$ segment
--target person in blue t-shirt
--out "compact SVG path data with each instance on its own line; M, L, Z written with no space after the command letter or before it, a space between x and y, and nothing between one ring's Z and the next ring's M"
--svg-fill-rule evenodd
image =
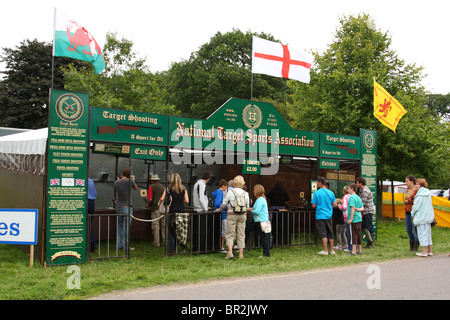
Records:
M355 184L349 184L349 191L350 195L348 205L348 217L347 222L350 227L350 231L352 247L352 252L348 255L356 255L356 244L358 247L358 254L362 254L362 227L361 229L362 216L361 212L365 209L362 201L360 197L356 193L359 187Z
M323 250L318 253L324 255L328 255L327 243L330 243L330 254L336 254L334 250L334 239L332 217L333 211L333 207L337 207L336 199L334 193L326 188L326 181L324 177L319 177L317 182L318 190L314 192L312 202L311 200L312 207L316 209L316 229L319 237L322 241L323 246Z
M222 179L219 182L219 188L212 192L212 194L214 201L214 210L219 209L222 204L223 200L225 197L225 192L227 191L228 187L228 183L226 180ZM222 252L226 252L224 245L226 237L226 224L227 212L227 208L226 208L222 211L221 218L221 237L222 235L221 242L221 250Z
M265 195L265 188L260 184L254 185L254 194L257 199L254 204L253 208L249 208L249 210L253 215L253 221L249 222L246 227L245 232L246 239L251 231L256 231L260 238L262 243L263 249L263 257L270 257L270 250L268 238L267 234L262 231L260 224L260 222L269 222L269 217L268 206Z

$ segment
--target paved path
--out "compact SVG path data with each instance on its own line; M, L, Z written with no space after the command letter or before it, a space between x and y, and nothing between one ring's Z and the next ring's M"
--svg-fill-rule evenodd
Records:
M437 299L450 300L450 258L447 254L424 258L416 257L386 262L375 262L335 268L273 275L204 282L195 284L159 286L129 291L111 293L92 298L98 300L222 300L231 299L235 301L252 300L258 301L265 300L301 300L308 299L321 300L325 299L354 300L367 300L371 299L394 300L410 299L415 300Z

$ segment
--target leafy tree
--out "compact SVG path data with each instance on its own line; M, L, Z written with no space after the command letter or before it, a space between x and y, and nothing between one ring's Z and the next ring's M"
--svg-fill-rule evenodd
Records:
M378 131L378 178L400 180L409 174L425 177L429 180L436 181L449 179L448 161L449 153L448 130L424 105L427 100L426 91L419 81L423 79L422 68L411 64L407 64L390 48L391 42L389 35L376 29L373 21L369 15L361 14L357 16L345 16L340 19L340 27L336 30L334 42L330 44L324 53L314 52L315 61L314 68L311 72L311 81L309 85L298 82L288 82L294 91L292 97L291 114L294 119L294 127L300 129L354 135L359 135L359 128L370 128ZM373 84L374 78L409 111L401 120L394 133L380 123L373 115Z
M450 93L446 94L448 95L438 94L432 94L428 95L428 100L426 104L427 107L435 113L435 115L439 116L444 120L449 121L450 119Z
M86 68L82 70L78 70L72 67L67 68L64 72L65 79L67 83L66 88L68 90L86 92L90 94L90 105L94 106L115 108L166 114L176 114L175 108L166 102L167 93L164 87L165 80L162 74L151 74L145 65L145 59L138 58L138 54L133 50L133 42L124 38L118 39L116 33L108 33L106 37L106 43L103 49L106 62L106 71L96 76L91 69Z
M145 65L145 59L139 58L138 53L134 51L133 46L134 45L132 41L125 38L125 36L118 40L118 36L116 32L111 32L106 34L106 43L103 50L104 52L105 59L107 62L106 68L106 72L109 77L113 77L123 75L126 71L134 69L139 69L143 70L148 71Z
M52 84L52 44L41 42L34 40L26 40L20 43L15 49L7 48L3 48L3 53L1 59L2 62L6 62L6 71L1 72L7 76L0 83L0 111L2 115L0 119L0 125L9 127L30 128L32 129L46 127L48 124L48 113L47 106L49 98L49 90ZM54 62L54 89L64 89L64 81L61 70L61 67L73 62L73 59L55 57ZM85 64L81 61L75 64L74 68Z
M201 46L199 50L192 53L189 59L172 64L168 72L168 77L170 100L183 115L194 117L205 118L211 114L231 97L251 99L251 72L252 34L275 42L274 37L262 33L258 35L249 31L244 33L239 30L233 29L233 31L223 34L219 32L211 38L209 42ZM253 78L253 96L260 101L266 99L285 102L290 91L285 80L263 75L255 74Z

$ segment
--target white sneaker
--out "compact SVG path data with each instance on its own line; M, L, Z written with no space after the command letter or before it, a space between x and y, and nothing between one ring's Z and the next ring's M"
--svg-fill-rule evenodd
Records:
M319 255L328 255L328 252L323 251L325 250L320 250L322 251L318 252Z
M426 257L429 255L426 253L421 253L423 252L419 253L416 253L417 256Z
M336 252L334 250L329 253L332 255L336 255Z

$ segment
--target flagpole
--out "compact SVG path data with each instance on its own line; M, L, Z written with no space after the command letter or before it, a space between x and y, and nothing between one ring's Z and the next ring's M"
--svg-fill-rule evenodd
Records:
M374 101L372 102L373 104L372 114L373 118L373 126L374 130L378 131L374 128L376 128L376 120L377 120L375 116L375 106ZM374 75L373 80L373 87L374 87L373 91L373 95L375 95L375 85L376 79Z
M254 99L253 98L253 73L251 73L251 95L250 100Z
M52 72L51 85L51 89L55 88L54 87L54 57L52 54Z
M56 15L56 6L54 9L54 21L53 38L52 56L52 74L51 85L51 89L55 88L54 87L54 63L55 45L55 39Z

